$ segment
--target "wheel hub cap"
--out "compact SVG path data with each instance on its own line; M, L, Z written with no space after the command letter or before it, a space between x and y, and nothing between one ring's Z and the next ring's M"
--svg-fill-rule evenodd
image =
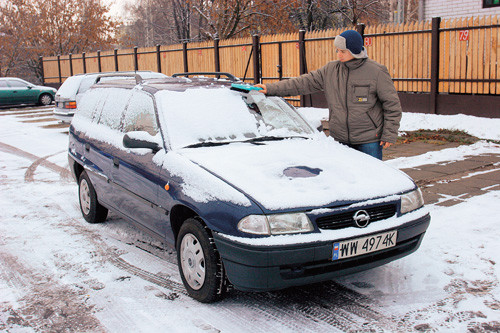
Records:
M203 250L199 241L193 234L186 234L182 239L180 251L180 259L184 277L191 288L198 291L203 285L206 276L205 269L205 260Z

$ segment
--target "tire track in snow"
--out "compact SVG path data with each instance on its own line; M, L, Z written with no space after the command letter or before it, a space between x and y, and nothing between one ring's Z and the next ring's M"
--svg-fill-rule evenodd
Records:
M40 165L54 172L58 173L63 180L67 181L71 180L71 175L70 170L60 166L46 159L50 157L61 153L65 151L63 151L50 155L41 158L35 155L10 145L0 142L0 151L18 156L35 162L26 170L25 176L25 181L30 182L34 181L33 177L36 169Z

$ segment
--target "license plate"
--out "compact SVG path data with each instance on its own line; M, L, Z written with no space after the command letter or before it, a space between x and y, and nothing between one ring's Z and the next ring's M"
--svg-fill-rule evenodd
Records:
M336 243L333 243L332 260L337 260L361 255L385 249L393 247L396 245L397 234L397 230L370 236Z

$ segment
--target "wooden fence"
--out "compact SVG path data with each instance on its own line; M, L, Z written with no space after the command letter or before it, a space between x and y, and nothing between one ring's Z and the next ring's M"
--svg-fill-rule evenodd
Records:
M400 25L389 24L365 27L361 25L355 28L364 36L365 44L369 57L387 66L398 91L402 93L427 93L430 97L430 112L436 112L439 95L447 94L500 95L500 24L498 16L442 20L436 17L432 21L411 23ZM41 58L45 83L60 84L67 77L79 73L131 70L154 70L170 75L178 72L220 71L227 72L251 82L271 82L296 76L318 68L336 58L333 42L334 37L345 29L251 37L207 42L117 50Z

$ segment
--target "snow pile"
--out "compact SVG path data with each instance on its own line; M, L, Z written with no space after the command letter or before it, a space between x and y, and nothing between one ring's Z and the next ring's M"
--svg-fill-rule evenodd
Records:
M500 118L490 118L478 117L460 114L456 115L440 115L404 112L400 124L400 131L414 131L422 129L433 130L445 129L452 130L458 130L466 132L481 139L500 140ZM321 120L328 120L329 114L328 109L318 108L299 108L297 109L308 122L316 128L321 124Z

